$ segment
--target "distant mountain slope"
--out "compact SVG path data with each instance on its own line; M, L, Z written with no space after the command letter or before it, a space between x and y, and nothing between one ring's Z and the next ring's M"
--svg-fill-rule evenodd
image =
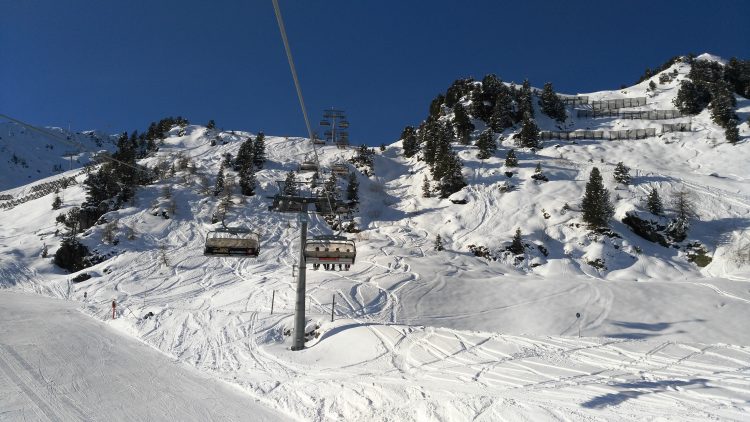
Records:
M87 164L94 153L103 150L110 151L114 150L116 138L97 131L87 131L74 133L58 128L49 128L45 129L70 142L66 143L58 139L54 139L11 122L1 122L0 127L0 180L0 192L28 184L40 179L49 177L74 168L79 168Z

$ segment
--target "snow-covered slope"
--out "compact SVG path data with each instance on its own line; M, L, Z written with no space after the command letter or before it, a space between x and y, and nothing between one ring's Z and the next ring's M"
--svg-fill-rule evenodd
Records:
M732 147L705 113L692 118L694 133L675 133L637 141L547 141L537 153L518 151L520 165L512 179L516 189L503 193L505 152L514 145L508 139L490 160L477 160L475 147L458 147L468 185L460 194L467 204L422 197L422 180L430 173L423 161L404 159L399 142L376 154L372 178L359 174L361 203L357 218L357 261L349 272L308 271L309 317L319 334L303 352L289 352L295 285L293 267L299 254L297 217L267 211L276 182L313 153L308 139L267 137L268 163L258 175L257 196L235 199L228 222L253 228L262 234L259 259L206 258L202 254L203 240L219 201L201 185L211 185L226 152L235 155L247 132L220 133L223 142L210 146L214 134L199 126L189 126L182 137L174 130L156 155L141 162L151 166L187 155L195 165L195 174L185 171L138 190L134 203L105 216L121 227L117 245L103 244L101 225L83 234L84 244L113 257L84 271L93 278L74 285L67 274L39 255L45 243L53 253L60 239L55 234L54 215L82 202L85 194L80 184L63 190L64 208L52 212L50 196L22 204L0 213L0 275L5 285L80 301L84 312L106 321L113 298L120 304L121 318L110 322L162 351L248 389L276 407L306 420L410 420L587 419L625 420L660 417L701 420L747 418L750 407L750 330L750 268L740 259L750 243L750 188L744 165L749 155L747 122L741 126L742 142ZM689 238L706 246L714 261L703 269L688 261L683 251L642 240L619 221L627 210L643 209L646 190L657 185L664 199L683 186L694 192L700 221L693 224ZM593 234L582 225L578 206L591 167L600 167L617 209L612 227L620 238ZM592 99L650 96L646 109L670 109L678 82L660 85L653 94L646 92L648 81L624 90L588 94ZM650 121L570 118L564 128L618 129L648 127ZM499 253L519 227L529 247L523 262ZM323 168L350 158L355 152L327 146L318 151ZM620 160L633 169L631 186L616 186L611 178L613 167ZM500 257L494 261L474 256L468 246L483 246ZM310 233L331 233L324 220L312 215ZM538 183L529 178L539 162L550 182ZM556 123L537 113L540 128L554 130ZM746 121L750 103L739 98L738 114ZM446 251L432 250L437 234L442 236ZM679 62L674 68L682 79L688 68ZM134 240L126 239L126 227L136 231ZM329 322L333 297L336 322ZM588 264L600 258L607 269ZM173 209L168 220L159 211Z
M2 162L0 169L0 194L16 196L22 192L15 188L46 178L54 179L59 173L86 165L94 154L99 151L114 151L116 136L106 135L97 131L72 132L59 128L47 128L43 130L53 134L56 138L28 129L13 122L1 122L0 127L0 155Z

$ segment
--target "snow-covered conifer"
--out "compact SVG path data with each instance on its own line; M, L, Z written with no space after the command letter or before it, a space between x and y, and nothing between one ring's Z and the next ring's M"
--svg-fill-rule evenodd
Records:
M585 193L581 204L581 208L583 213L583 221L594 227L606 227L614 211L609 198L609 191L604 186L600 171L595 166L591 171L589 179L586 185Z
M647 202L647 207L652 214L657 215L663 215L663 204L656 188L654 186L650 191L648 195Z
M518 160L515 153L514 149L510 149L507 153L505 161L505 166L510 168L511 167L518 167Z
M524 246L522 242L521 229L517 228L511 244L508 248L509 251L516 255L524 253Z
M619 183L626 185L630 184L631 178L629 172L630 168L624 165L623 162L618 162L615 168L613 178Z
M484 160L489 158L493 156L497 148L497 145L494 139L493 132L492 130L488 128L480 134L476 142L476 145L478 149L477 158Z

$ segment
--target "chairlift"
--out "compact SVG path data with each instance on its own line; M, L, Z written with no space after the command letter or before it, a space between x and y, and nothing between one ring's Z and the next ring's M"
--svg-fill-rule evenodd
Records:
M338 122L338 126L344 128L348 128L349 126L349 122L345 120Z
M220 228L209 232L206 236L204 254L206 256L246 257L257 257L259 254L259 236L248 229L244 228Z
M320 122L320 126L330 126L330 122L326 120L321 120Z
M299 171L318 171L319 167L317 163L313 161L304 161L300 164L299 169Z
M305 248L305 259L307 263L313 264L313 269L318 269L321 264L328 270L334 270L334 266L337 265L339 270L349 270L351 265L355 262L356 250L355 242L342 236L332 235L322 235L316 236L306 241Z
M349 174L349 170L347 166L345 164L339 163L338 164L334 164L331 168L331 172L335 175L340 176L345 176Z

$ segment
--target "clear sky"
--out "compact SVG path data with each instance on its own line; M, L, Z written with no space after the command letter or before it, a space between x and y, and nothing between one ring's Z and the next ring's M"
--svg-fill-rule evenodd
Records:
M348 111L352 143L376 145L395 141L406 124L417 124L426 116L430 100L457 78L495 73L507 82L528 79L537 87L550 80L558 91L568 93L610 89L635 82L645 68L657 66L673 55L704 52L750 59L750 0L690 1L550 1L280 0L311 121L319 122L322 108L334 106ZM146 128L148 123L170 115L187 117L191 122L204 124L211 118L222 128L265 132L274 135L305 135L305 129L270 0L223 1L157 0L0 0L0 112L32 123L113 132Z

